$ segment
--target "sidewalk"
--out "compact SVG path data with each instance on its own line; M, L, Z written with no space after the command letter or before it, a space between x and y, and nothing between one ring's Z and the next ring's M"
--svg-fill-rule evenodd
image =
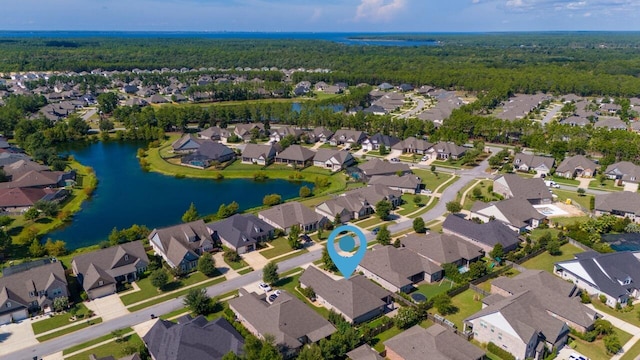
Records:
M136 306L155 300L159 298L167 297L169 295L177 293L184 290L189 289L196 287L201 286L205 283L216 279L223 278L226 280L226 278L224 275L220 275L220 276L212 278L193 284L188 285L175 290L157 295L138 302L127 305L126 306L127 309Z
M610 359L617 360L621 358L624 354L627 351L637 342L640 340L640 328L616 317L605 313L598 312L603 315L602 319L608 320L614 326L620 329L633 335L633 336L627 343L623 344L622 351L615 355ZM587 306L595 311L597 311L592 304L585 304Z
M35 337L36 338L46 335L58 332L65 329L76 326L90 320L95 320L99 318L100 318L96 313L95 315L89 318L83 318L83 319L72 322L71 322L67 325L62 326L51 330L36 334Z

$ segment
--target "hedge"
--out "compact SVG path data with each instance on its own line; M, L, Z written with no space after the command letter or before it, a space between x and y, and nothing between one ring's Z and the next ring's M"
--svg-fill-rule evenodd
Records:
M496 345L495 343L489 342L487 346L487 350L504 360L515 360L515 358L512 354Z

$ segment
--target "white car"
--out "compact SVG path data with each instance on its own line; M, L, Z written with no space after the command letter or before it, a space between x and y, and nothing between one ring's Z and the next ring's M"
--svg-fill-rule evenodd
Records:
M258 286L264 291L267 292L271 291L272 289L269 285L263 282L260 282Z
M389 161L391 162L398 163L401 161L397 158L391 158Z
M423 156L421 159L421 161L426 161L430 158L427 156Z

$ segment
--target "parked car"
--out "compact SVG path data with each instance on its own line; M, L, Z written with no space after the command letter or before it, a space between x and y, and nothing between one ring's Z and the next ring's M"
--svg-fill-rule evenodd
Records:
M267 284L263 282L260 282L259 285L260 289L261 289L266 292L268 292L272 290L272 288Z
M303 242L308 243L312 242L312 240L307 234L302 234L299 236L300 240L305 241Z
M400 162L399 158L392 158L388 161L395 163L399 163Z
M425 189L421 190L422 195L423 194L428 194L426 195L432 194L432 191L429 189Z
M371 230L372 234L377 235L378 231L379 233L380 227L375 227L375 228Z
M421 160L422 161L426 161L430 158L426 155L422 157Z
M268 298L268 301L271 303L273 303L281 293L281 291L280 290L276 290L275 292L271 294Z
M546 180L544 181L546 186L554 188L560 188L560 185L555 182L552 180Z

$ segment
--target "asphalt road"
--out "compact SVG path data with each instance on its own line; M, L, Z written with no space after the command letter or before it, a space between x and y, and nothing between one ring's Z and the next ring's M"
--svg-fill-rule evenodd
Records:
M75 345L80 344L110 333L115 330L133 326L149 320L151 314L165 314L184 307L183 302L183 297L178 297L169 301L146 308L115 319L91 326L82 330L44 342L30 348L19 350L12 353L0 356L0 360L32 359L36 356L40 357L58 352ZM421 216L427 222L437 219L446 212L446 203L455 199L458 193L462 188L475 179L487 177L488 160L484 160L480 165L472 169L454 171L461 178L446 188L435 207ZM209 296L214 297L245 286L260 280L262 276L262 271L255 271L206 288ZM321 250L314 250L291 259L278 263L279 272L284 272L317 260L321 258ZM392 234L412 227L412 220L405 220L388 227ZM364 231L368 242L376 237L368 231Z

